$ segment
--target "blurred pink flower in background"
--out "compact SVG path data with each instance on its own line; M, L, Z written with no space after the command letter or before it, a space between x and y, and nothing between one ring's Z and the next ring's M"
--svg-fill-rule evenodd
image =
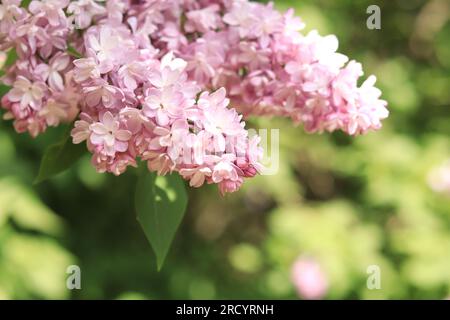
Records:
M309 300L321 299L325 296L328 290L328 279L321 266L317 261L311 258L305 257L299 257L294 263L292 269L292 280L298 294L301 298Z
M442 165L435 168L431 171L428 177L428 183L431 189L436 192L446 194L450 197L450 160Z

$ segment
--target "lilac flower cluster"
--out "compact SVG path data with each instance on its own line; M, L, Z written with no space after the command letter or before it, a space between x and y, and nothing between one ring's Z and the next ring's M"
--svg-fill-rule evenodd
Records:
M75 118L78 112L78 96L71 77L72 62L73 58L67 54L67 48L71 31L71 23L62 10L68 5L69 1L32 1L29 6L28 11L20 6L20 0L4 0L0 5L0 50L8 50L14 46L18 56L17 62L7 70L7 74L1 80L13 88L2 99L1 104L7 111L3 118L14 119L15 129L19 132L28 132L35 137L49 126L57 126L61 122L70 122Z
M245 177L253 177L261 168L260 161L262 154L258 136L250 138L240 115L265 115L288 116L311 132L342 130L350 134L357 134L381 127L380 120L387 117L386 102L379 99L381 92L374 87L375 78L371 76L358 88L357 82L362 73L361 65L337 53L337 39L333 36L320 37L316 31L302 36L303 23L289 11L283 16L270 5L264 5L243 0L74 0L33 0L27 8L20 7L21 0L3 0L0 6L0 51L16 50L18 59L7 71L2 81L13 88L1 99L6 119L13 119L16 130L36 136L48 127L76 120L72 134L74 144L86 141L94 165L99 172L123 173L128 166L136 166L137 158L147 162L149 170L162 174L177 172L197 188L205 183L216 183L222 193L238 190ZM236 110L228 107L230 100Z
M375 77L371 76L358 88L357 81L363 75L361 64L351 60L347 65L348 57L336 52L339 40L333 35L322 37L315 30L303 36L299 31L305 27L301 20L294 17L292 9L283 15L274 9L272 4L265 5L244 0L221 1L184 1L184 7L180 7L181 16L174 17L172 25L158 25L159 29L154 33L161 43L166 41L166 48L177 51L188 63L189 76L204 86L214 88L222 86L226 88L235 107L246 116L251 115L287 116L293 119L295 123L302 123L308 132L333 131L339 129L351 135L358 134L381 127L380 121L388 116L385 101L379 99L381 91L374 87ZM183 28L172 30L183 16L187 18ZM167 36L176 34L176 42Z

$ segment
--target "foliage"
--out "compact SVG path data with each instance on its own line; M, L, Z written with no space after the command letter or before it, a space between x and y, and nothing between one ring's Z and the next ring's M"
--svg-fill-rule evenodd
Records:
M36 178L35 183L39 183L70 168L86 151L83 145L75 144L72 143L72 139L70 133L71 127L62 137L61 141L48 147L43 156L39 170L38 176Z
M140 171L135 198L135 204L139 222L141 225L155 252L157 260L158 270L160 270L164 261L176 232L185 212L187 203L187 196L184 187L184 183L181 177L175 175L159 176L155 173L150 173L144 165L144 169Z

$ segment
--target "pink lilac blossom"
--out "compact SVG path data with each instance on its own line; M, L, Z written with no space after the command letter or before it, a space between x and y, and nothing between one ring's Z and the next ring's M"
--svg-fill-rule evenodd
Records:
M226 88L234 106L246 116L253 115L286 116L303 125L308 132L316 132L342 130L351 135L360 134L381 127L381 120L388 116L385 101L379 99L381 91L374 87L376 78L372 75L358 88L357 81L363 74L361 65L353 60L347 64L348 59L345 55L337 53L338 41L334 35L321 36L314 30L305 35L299 32L305 26L300 20L293 17L293 12L289 11L283 15L274 9L272 4L265 5L244 0L227 1L201 2L194 4L185 4L187 15L215 8L219 2L224 12L221 23L210 24L213 14L206 17L197 14L195 33L191 33L188 45L179 45L178 50L188 63L189 76L204 86L215 88L222 86ZM186 24L188 33L192 28L189 19Z
M161 57L159 52L147 42L142 42L140 36L134 36L132 27L116 20L113 25L109 21L109 16L84 31L84 47L85 57L74 61L73 75L80 92L80 120L76 121L72 134L74 143L87 142L88 149L93 153L92 162L99 172L110 172L119 175L129 166L136 166L138 158L147 162L149 170L162 175L176 171L194 187L199 187L205 183L217 183L221 193L237 191L245 178L254 176L261 167L259 163L261 151L249 137L241 117L235 110L228 107L229 101L223 88L211 93L205 92L194 82L189 80L185 70L187 63L170 52Z
M68 38L71 32L71 28L68 20L63 11L67 6L69 1L48 0L44 1L31 1L28 10L19 6L21 1L7 0L2 3L0 11L1 18L0 33L0 50L6 50L15 49L18 57L17 61L6 69L7 73L1 80L6 84L11 86L11 90L2 98L2 107L8 111L4 115L4 119L14 119L14 126L18 132L28 131L32 136L36 136L50 126L56 126L63 122L72 122L78 112L78 96L71 80L72 59L67 53Z
M1 99L2 107L7 110L3 118L14 120L15 130L36 136L48 127L75 121L72 133L74 143L86 142L93 164L99 172L123 173L128 166L136 166L138 158L147 162L149 170L162 174L177 172L195 188L207 183L216 183L222 193L236 191L246 177L251 177L261 170L259 137L249 137L242 119L250 115L282 116L289 117L310 132L342 130L352 135L380 128L382 119L388 116L386 102L380 99L381 91L374 87L375 77L371 76L359 87L357 83L363 72L360 64L337 52L338 42L335 36L320 36L315 30L305 35L300 32L304 25L291 11L281 15L271 4L264 5L243 0L141 0L75 0L33 0L27 8L22 8L20 0L4 0L0 6L0 51L16 50L18 58L1 80L12 89Z
M71 18L74 22L75 27L79 29L84 29L90 26L95 16L102 15L106 13L106 9L97 1L93 0L80 0L71 2L67 9L67 13L71 14Z
M105 171L120 174L129 166L135 166L137 157L147 162L149 170L164 174L178 171L181 176L190 181L191 186L198 187L205 183L216 183L222 193L236 191L242 183L244 178L253 176L256 171L260 169L259 160L261 150L249 142L248 134L240 117L235 110L229 108L224 89L220 89L210 94L206 92L202 93L197 85L187 79L186 62L168 53L159 60L153 51L139 50L139 40L132 37L131 30L125 28L103 31L111 35L118 31L123 37L117 37L117 45L123 48L127 47L134 58L132 67L126 57L114 50L107 55L100 51L92 50L91 31L95 28L110 28L107 24L87 30L85 47L89 57L75 61L75 74L83 96L81 107L81 119L75 122L75 127L72 133L75 143L80 143L86 140L89 149L93 154L93 163L100 172ZM98 72L91 72L106 59L110 61L108 68ZM102 30L98 30L98 34L102 34ZM122 72L126 68L130 69L126 72Z
M292 280L298 295L304 299L311 300L315 300L320 299L324 297L328 290L328 282L327 277L322 268L318 262L310 258L300 257L294 263L292 269Z

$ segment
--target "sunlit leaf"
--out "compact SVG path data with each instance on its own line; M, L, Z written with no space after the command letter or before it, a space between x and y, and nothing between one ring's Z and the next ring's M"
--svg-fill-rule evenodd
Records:
M16 224L22 228L39 231L48 234L55 235L60 235L63 229L63 221L39 200L28 187L13 177L0 177L0 226L9 219L12 218Z
M175 235L184 215L187 203L187 197L183 182L180 176L176 175L162 176L158 176L154 173L150 173L146 168L142 169L138 182L135 197L135 205L137 213L137 217L142 227L147 238L156 254L158 270L160 270L163 264Z

